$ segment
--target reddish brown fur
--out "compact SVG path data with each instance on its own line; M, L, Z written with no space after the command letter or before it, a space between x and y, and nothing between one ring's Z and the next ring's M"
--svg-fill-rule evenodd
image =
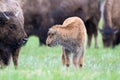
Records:
M49 30L48 35L46 42L47 45L50 46L54 46L58 44L62 46L62 52L63 50L62 57L62 61L63 65L66 65L68 67L70 65L70 61L69 57L70 53L73 53L73 63L78 69L78 67L82 67L84 62L84 57L86 40L86 29L83 22L80 18L76 17L71 17L69 18L68 18L64 21L62 25L56 25L52 26Z

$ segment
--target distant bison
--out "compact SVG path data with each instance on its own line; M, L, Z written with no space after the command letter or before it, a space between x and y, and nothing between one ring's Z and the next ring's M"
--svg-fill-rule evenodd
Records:
M69 18L68 18L64 21L62 25L55 25L49 29L48 33L48 37L46 41L46 44L49 46L54 46L58 45L58 44L62 46L62 52L63 50L62 56L62 60L64 66L65 64L68 68L70 64L70 60L69 57L70 53L73 53L73 64L77 67L82 67L84 62L84 56L86 44L86 30L85 26L83 22L80 18L76 17L71 17Z
M120 18L119 13L120 15L120 8L119 10L120 4L120 0L106 0L104 5L103 18L103 27L101 31L102 35L102 36L104 47L116 47L114 46L120 43L120 21L119 23Z
M87 30L88 36L88 44L89 48L91 45L91 41L93 34L95 38L95 47L98 47L97 39L98 31L98 24L100 17L100 0L23 0L22 6L25 18L25 29L28 35L34 35L38 36L41 43L41 44L45 44L45 43L47 36L48 28L53 25L56 24L62 24L65 19L69 17L76 16L80 17L83 21L84 20Z
M19 52L21 45L23 45L26 41L27 40L25 31L24 30L24 19L23 14L21 8L18 3L17 1L11 0L1 0L0 3L0 67L5 66L7 66L9 64L11 56L13 59L13 60L15 67L16 68L18 64L18 60Z

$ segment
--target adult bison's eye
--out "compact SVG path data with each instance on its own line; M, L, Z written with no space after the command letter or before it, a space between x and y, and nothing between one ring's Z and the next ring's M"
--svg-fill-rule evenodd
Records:
M5 21L0 19L0 25L5 25Z
M15 30L16 29L16 25L14 24L12 24L9 26L11 30Z

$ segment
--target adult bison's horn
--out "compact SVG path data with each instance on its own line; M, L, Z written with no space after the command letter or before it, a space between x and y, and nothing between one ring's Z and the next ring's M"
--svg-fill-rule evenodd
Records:
M18 16L20 12L19 11L15 14L16 18Z
M3 14L6 19L6 20L10 20L10 19L3 11Z

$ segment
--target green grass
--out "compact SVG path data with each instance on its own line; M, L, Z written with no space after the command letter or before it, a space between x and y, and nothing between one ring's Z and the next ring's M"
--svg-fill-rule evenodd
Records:
M99 48L97 49L94 48L94 41L93 39L92 46L92 47L86 49L85 60L85 64L83 69L78 69L77 71L72 63L69 69L64 66L62 66L61 59L61 47L59 46L54 48L46 47L48 46L43 46L39 47L38 40L38 38L34 37L29 38L29 40L26 46L22 47L19 58L19 65L17 70L15 70L12 62L12 60L10 65L4 69L1 69L0 72L0 80L120 80L120 46L115 47L115 49L110 48L104 49L102 45L101 36L99 33Z

